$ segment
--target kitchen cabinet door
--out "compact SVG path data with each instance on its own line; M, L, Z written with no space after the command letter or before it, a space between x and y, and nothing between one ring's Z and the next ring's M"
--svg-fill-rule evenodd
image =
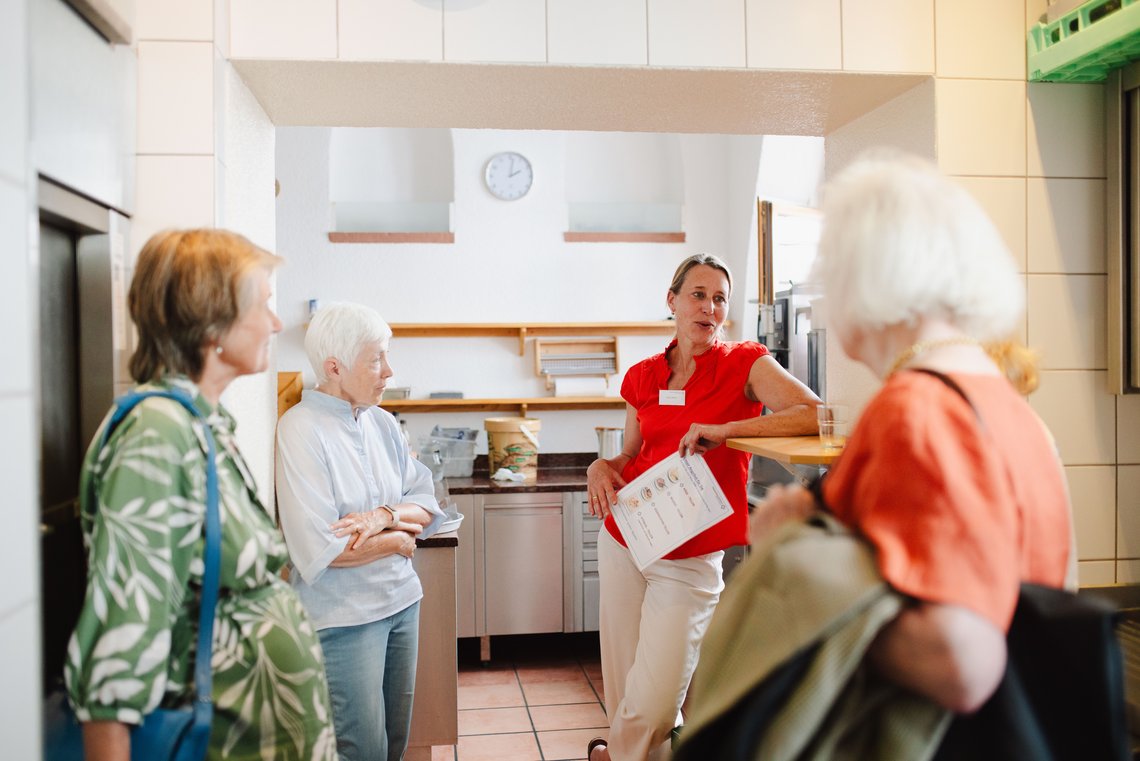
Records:
M471 637L478 636L476 617L476 581L477 577L476 546L476 526L481 520L481 496L473 495L455 495L450 498L464 518L458 530L458 544L456 561L457 571L456 579L457 637Z
M484 498L484 587L486 635L563 632L563 539L562 495L557 492L488 496Z

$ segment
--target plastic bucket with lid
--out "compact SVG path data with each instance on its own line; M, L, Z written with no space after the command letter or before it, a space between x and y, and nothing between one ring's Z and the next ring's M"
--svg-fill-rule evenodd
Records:
M539 448L538 433L541 427L541 421L537 419L516 417L485 418L485 427L488 439L488 450L489 470L492 475L501 467L524 475L529 480L535 480L537 476L538 452Z

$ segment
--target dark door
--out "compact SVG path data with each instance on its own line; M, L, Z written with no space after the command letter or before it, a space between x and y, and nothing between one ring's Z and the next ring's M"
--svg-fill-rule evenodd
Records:
M67 643L84 597L86 569L77 509L79 467L86 442L81 441L79 380L77 244L74 233L42 221L40 228L39 303L39 351L41 431L41 562L43 654L43 686L49 692L60 684Z

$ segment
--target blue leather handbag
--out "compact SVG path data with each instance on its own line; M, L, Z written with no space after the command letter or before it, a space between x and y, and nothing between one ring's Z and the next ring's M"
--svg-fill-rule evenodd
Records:
M215 441L207 423L203 426L207 447L207 491L204 568L194 676L196 694L192 705L169 709L159 708L146 715L142 723L130 729L131 761L204 761L208 747L213 715L211 658L214 617L219 590L221 551L221 534ZM57 691L46 700L44 715L44 761L84 761L82 726L76 719L64 694ZM118 399L100 441L101 449L113 431L131 409L145 398L159 396L177 401L196 418L204 418L187 394L177 391L130 392Z

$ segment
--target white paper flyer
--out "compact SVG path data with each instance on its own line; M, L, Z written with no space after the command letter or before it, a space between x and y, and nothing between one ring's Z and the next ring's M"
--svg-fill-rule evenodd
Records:
M732 509L703 457L699 455L681 456L675 453L656 464L617 492L618 503L613 510L615 520L636 563L641 570L731 514Z

